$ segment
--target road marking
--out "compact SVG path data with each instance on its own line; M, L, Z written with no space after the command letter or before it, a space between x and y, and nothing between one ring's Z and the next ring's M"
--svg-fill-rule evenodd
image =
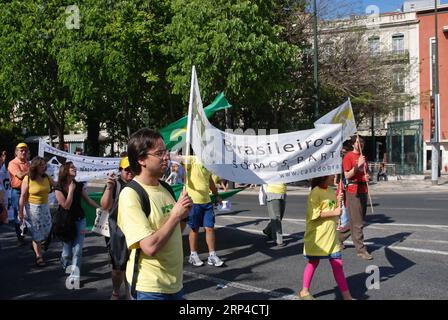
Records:
M413 211L411 210L418 211L443 211L447 209L445 208L420 208L412 207L414 208L400 207L387 207L377 206L376 209L383 210L387 210L394 211L398 210L403 211Z
M246 291L265 294L275 298L278 298L286 300L298 300L298 297L294 295L286 295L282 293L270 290L249 285L237 282L229 281L219 278L210 276L189 271L184 270L183 273L184 275L192 277L192 278L204 280L216 283L217 284L221 284L238 289L241 289Z
M423 249L410 247L407 247L391 245L378 244L371 242L366 241L363 243L379 248L385 248L398 250L409 251L413 252L426 253L442 255L447 255L448 257L448 251L443 251L427 249ZM231 229L235 229L251 233L258 234L264 234L261 232L263 231L246 228L237 228L220 225L216 224L215 226L225 228ZM298 237L293 235L284 233L283 235L287 237L292 237L297 239L300 240L299 243L304 240L303 239L302 237ZM353 241L345 241L344 243L350 244L353 245Z
M365 224L368 226L389 226L420 227L443 229L447 228L448 230L448 225L439 225L417 224L411 224L389 223L373 223L371 224ZM231 216L219 215L219 218L226 218L230 219L232 218L236 219L240 218L245 219L252 219L263 220L267 221L270 219L266 217L250 216L243 216L239 215L235 216ZM284 218L283 221L286 221L300 223L306 223L306 219L298 219Z
M435 254L444 255L448 256L448 252L446 251L433 250L427 249L423 249L406 247L391 245L386 245L376 244L372 242L363 242L367 245L368 245L379 248L384 248L400 250L407 251L425 253ZM355 244L351 241L347 241L343 243L346 243L350 244L354 245Z

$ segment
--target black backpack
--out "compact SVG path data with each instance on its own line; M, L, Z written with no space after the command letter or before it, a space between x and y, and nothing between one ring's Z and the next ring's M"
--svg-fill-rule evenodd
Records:
M114 203L113 207L110 211L108 220L109 224L110 240L110 254L114 264L119 268L124 269L130 256L130 250L128 249L125 236L117 224L118 210L118 197ZM136 191L140 199L143 211L144 211L147 217L149 217L151 210L148 194L140 184L134 180L132 180L122 189L129 187ZM141 248L136 249L133 274L131 286L131 295L135 297L135 289L137 278L139 257L140 259ZM159 180L159 182L164 188L168 190L174 199L176 199L175 195L171 187L166 182Z

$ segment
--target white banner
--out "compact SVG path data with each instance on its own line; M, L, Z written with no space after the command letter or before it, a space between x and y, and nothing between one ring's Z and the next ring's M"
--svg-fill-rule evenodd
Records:
M309 179L315 177L339 173L341 169L341 163L340 150L342 146L342 124L319 125L314 129L274 135L239 135L219 130L210 124L204 112L200 95L195 69L193 67L192 84L193 95L190 100L189 125L191 136L191 145L196 155L206 168L221 178L240 183L265 184L270 183L285 183Z
M120 158L110 158L94 157L71 154L60 150L49 145L42 140L39 140L39 156L43 157L47 162L47 174L51 176L56 181L58 180L59 166L69 161L73 162L73 163L77 169L77 173L76 180L79 181L86 182L94 180L106 179L108 174L114 172L118 175L118 170Z

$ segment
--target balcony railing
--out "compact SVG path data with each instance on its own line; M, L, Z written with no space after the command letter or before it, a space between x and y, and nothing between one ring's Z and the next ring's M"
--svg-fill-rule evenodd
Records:
M409 63L410 59L409 52L409 50L391 50L393 51L382 52L379 54L382 58L385 61L397 63L401 62L402 63Z

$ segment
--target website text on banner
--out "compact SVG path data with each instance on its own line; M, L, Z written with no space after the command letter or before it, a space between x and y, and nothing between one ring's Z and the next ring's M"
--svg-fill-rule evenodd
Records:
M261 184L277 182L293 182L331 174L335 174L341 172L341 165L340 150L342 146L342 124L331 124L319 125L314 129L274 135L239 135L222 131L210 124L203 110L195 69L193 68L192 84L193 96L189 108L191 108L189 126L191 134L191 143L193 150L206 168L221 178L236 182L245 183Z

